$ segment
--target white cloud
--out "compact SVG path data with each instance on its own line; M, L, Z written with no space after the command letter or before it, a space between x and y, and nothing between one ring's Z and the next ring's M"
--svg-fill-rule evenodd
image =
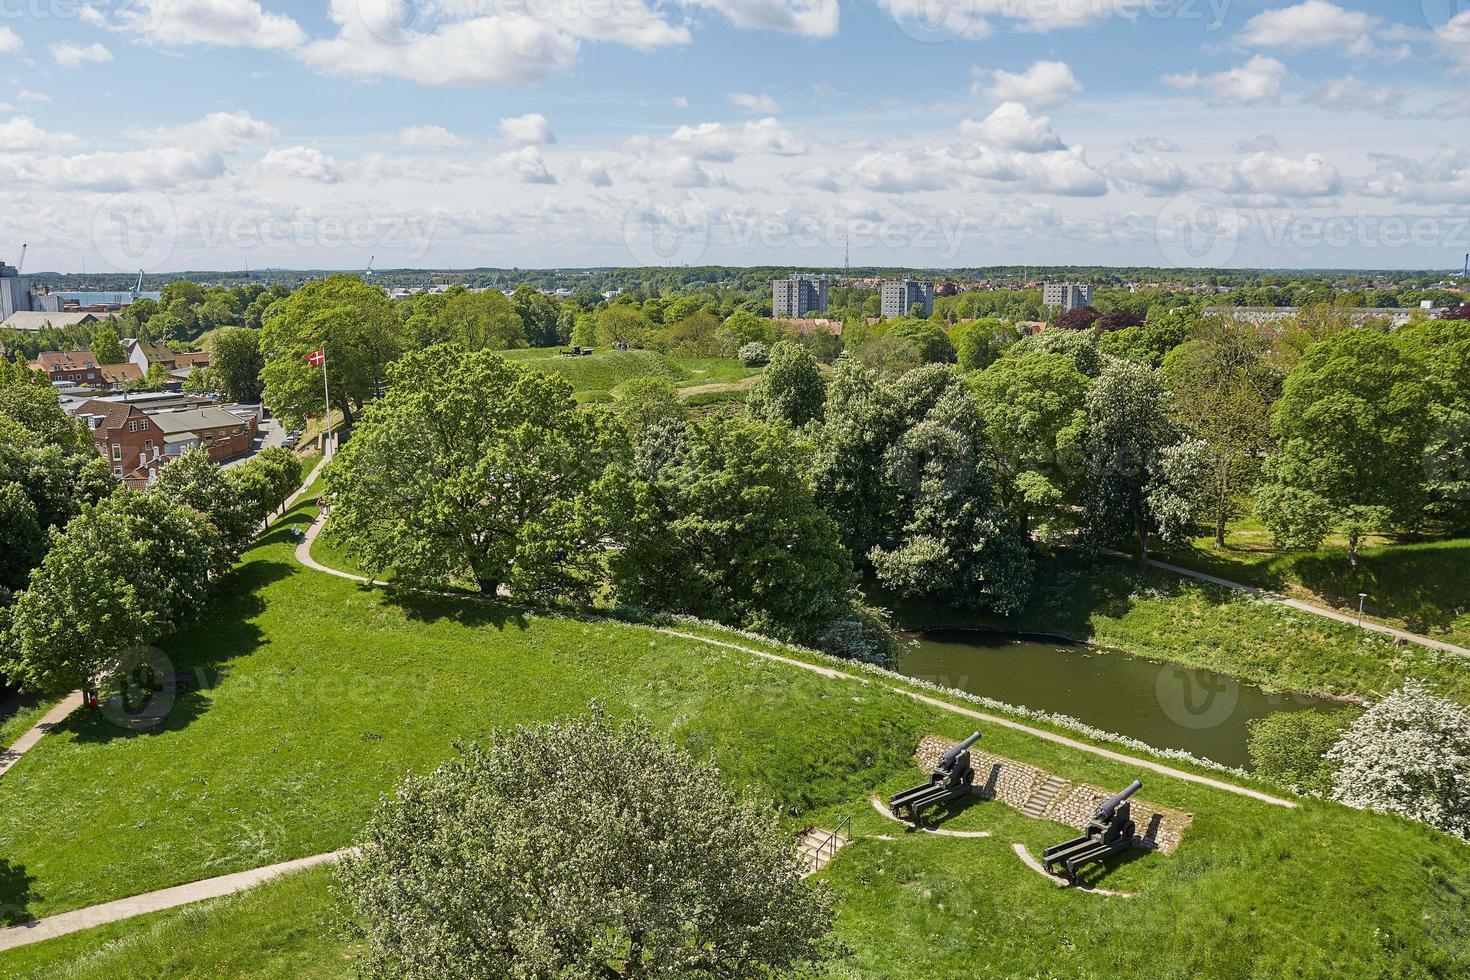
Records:
M1197 73L1167 75L1162 78L1165 83L1182 90L1201 90L1209 100L1225 103L1256 104L1277 102L1280 97L1281 85L1287 72L1284 64L1274 58L1258 55L1253 57L1244 65L1211 75L1201 76Z
M1424 160L1417 160L1395 155L1378 155L1374 156L1376 171L1359 188L1370 196L1398 198L1419 203L1460 205L1470 194L1470 150L1441 147Z
M671 101L676 108L687 108L689 104L688 99L682 96L674 96Z
M986 18L987 4L970 2L958 3L929 0L877 0L879 6L887 12L905 33L924 41L947 40L979 40L993 34L993 28Z
M961 147L922 148L871 153L854 162L848 170L859 186L872 191L899 193L947 190L965 186L972 181L994 182L1009 185L1018 190L1074 196L1096 196L1106 193L1107 181L1087 163L1081 148L1075 147L1044 152L1014 152L985 146Z
M345 178L360 179L375 183L384 180L407 180L424 183L446 183L475 176L480 172L474 167L462 163L452 162L438 157L417 155L409 157L401 157L378 153L371 153L350 162L343 167Z
M225 173L222 159L218 154L173 147L160 147L137 151L92 153L69 156L29 156L21 154L0 154L0 180L8 184L34 184L50 190L86 190L108 192L149 189L166 189L213 179Z
M453 149L466 145L466 141L444 127L433 125L419 125L402 128L396 135L396 141L403 146L418 149Z
M1031 116L1026 107L1016 102L1006 102L997 108L985 119L979 122L967 119L960 124L961 133L993 146L1032 153L1063 149L1065 145L1051 127L1050 118L1046 116Z
M461 86L490 83L528 84L563 71L576 61L582 40L613 42L644 51L691 41L688 28L666 22L640 0L620 0L615 4L534 5L525 0L509 0L493 5L493 12L480 14L477 4L453 3L423 7L437 16L424 25L403 22L403 0L331 0L328 16L338 29L334 37L314 40L301 47L298 54L306 64L324 73L353 78L398 77L426 85Z
M844 183L842 173L830 167L820 166L784 174L783 179L790 185L800 188L835 192L840 191Z
M517 142L529 144L548 144L556 142L556 138L545 116L539 113L530 113L515 117L502 117L499 122L500 131L506 137Z
M578 178L597 187L611 186L612 181L606 165L600 161L589 157L579 157L574 164L574 170Z
M544 184L554 184L557 180L547 169L540 151L534 146L526 146L519 150L502 154L497 158L497 162L502 171L525 183Z
M151 44L166 47L198 44L203 45L273 49L292 49L306 40L302 28L289 16L265 12L256 0L134 0L111 11L106 7L82 7L82 18L92 24L132 36Z
M1388 86L1374 86L1351 74L1341 78L1329 80L1319 89L1308 97L1309 101L1325 109L1345 111L1358 110L1383 111L1397 106L1405 94Z
M77 137L70 133L50 133L40 128L29 116L20 115L0 124L0 147L6 152L18 152L53 149L77 142Z
M1019 75L998 69L990 71L988 82L982 80L979 70L972 90L998 101L1020 103L1032 109L1046 108L1058 105L1082 89L1068 65L1059 61L1037 61Z
M129 138L144 142L177 145L229 153L235 152L241 144L274 139L279 135L275 127L254 117L246 109L233 112L214 112L192 122L174 127L165 127L152 130L129 129L125 133Z
M752 30L766 30L791 33L812 37L830 37L836 34L839 21L839 6L837 0L693 0L697 4L720 12L737 28Z
M776 100L770 96L747 93L732 93L727 96L728 101L734 106L744 112L768 116L780 113L780 107Z
M774 117L746 122L740 128L713 122L678 127L672 134L657 141L641 136L628 140L626 146L631 151L645 157L668 153L683 155L693 160L728 162L744 155L763 154L782 156L795 156L807 153L809 149L806 143L783 126Z
M50 96L45 93L30 90L25 88L21 88L15 93L15 97L18 102L48 103L52 101Z
M337 183L342 181L343 177L335 161L329 156L314 148L299 145L271 150L261 159L260 164L263 169L283 175L325 183Z
M1102 168L1107 177L1117 186L1126 190L1137 190L1149 196L1171 195L1180 192L1189 185L1189 179L1184 170L1173 161L1156 154L1142 153L1131 153L1114 160Z
M1342 192L1343 184L1339 171L1322 155L1314 153L1297 160L1260 151L1237 162L1207 164L1200 169L1211 186L1228 193L1247 195L1254 201L1265 203L1287 199L1332 196Z
M1326 0L1305 0L1293 6L1264 11L1251 18L1235 40L1240 45L1298 51L1314 48L1328 48L1347 55L1362 56L1380 54L1396 58L1406 57L1410 52L1405 45L1379 48L1387 36L1406 36L1400 28L1384 28L1382 19L1360 11L1348 10Z
M17 52L23 47L23 43L21 39L13 30L8 27L0 26L0 54L8 54Z
M106 47L99 43L84 45L68 42L57 42L50 45L50 51L57 64L66 69L75 69L87 63L105 63L113 60L112 54Z

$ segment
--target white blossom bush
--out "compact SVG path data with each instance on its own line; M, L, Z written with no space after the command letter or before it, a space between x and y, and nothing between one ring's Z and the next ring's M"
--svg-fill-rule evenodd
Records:
M1365 712L1326 755L1338 768L1331 797L1349 806L1400 814L1470 841L1470 714L1462 707L1435 695L1426 684L1412 679Z
M737 357L744 366L757 366L767 364L770 354L768 346L764 343L759 341L752 341L740 346Z
M832 895L826 885L804 882L794 840L769 806L730 794L712 764L699 762L640 720L614 728L596 707L589 715L499 735L428 774L411 774L393 797L384 798L339 873L365 939L367 976L435 980L443 977L584 980L613 977L752 978L803 972L831 953Z

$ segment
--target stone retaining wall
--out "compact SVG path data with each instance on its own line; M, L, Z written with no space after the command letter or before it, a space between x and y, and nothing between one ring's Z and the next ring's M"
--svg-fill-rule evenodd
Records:
M979 750L977 745L969 751L976 776L973 791L986 798L998 800L1019 811L1051 779L1062 780L1055 795L1038 816L1079 829L1085 828L1101 802L1124 787L1120 786L1110 790L1065 780L1037 767ZM1150 803L1135 795L1131 800L1133 820L1145 845L1170 854L1178 847L1184 831L1192 822L1193 814ZM932 771L943 754L956 742L928 734L920 742L915 753L916 762L926 772Z

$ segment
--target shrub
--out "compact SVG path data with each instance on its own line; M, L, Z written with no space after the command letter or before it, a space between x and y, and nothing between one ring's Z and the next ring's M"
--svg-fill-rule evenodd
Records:
M1331 792L1337 767L1325 757L1357 715L1353 709L1331 712L1303 711L1277 712L1250 722L1248 747L1253 771L1257 775L1313 796L1326 796Z
M1470 714L1461 706L1436 696L1423 682L1410 680L1359 717L1326 756L1338 768L1331 795L1336 800L1354 807L1396 813L1470 840Z
M764 365L769 359L769 348L764 342L753 341L747 343L740 347L737 356L743 365L748 367Z
M426 775L411 774L395 795L384 799L339 874L367 938L366 975L392 978L489 977L767 977L818 961L828 953L833 900L826 886L804 883L792 838L782 831L773 808L729 793L712 764L697 761L641 720L613 728L599 709L591 715L500 735Z

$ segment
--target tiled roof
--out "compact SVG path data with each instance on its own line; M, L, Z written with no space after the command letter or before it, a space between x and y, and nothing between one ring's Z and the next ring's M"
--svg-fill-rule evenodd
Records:
M90 349L64 352L48 351L39 353L32 365L50 374L55 371L73 371L93 369L97 368L97 362Z

